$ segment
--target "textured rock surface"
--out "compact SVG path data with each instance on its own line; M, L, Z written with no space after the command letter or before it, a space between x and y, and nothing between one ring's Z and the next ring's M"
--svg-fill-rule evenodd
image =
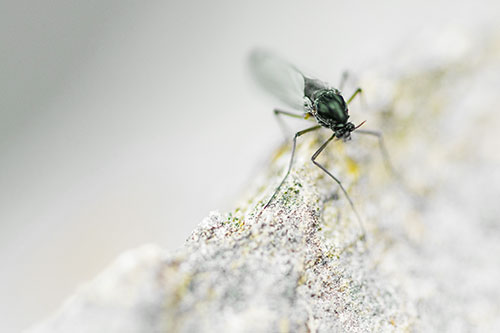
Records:
M263 204L279 181L289 157L289 145L284 145L274 156L269 171L258 179L235 210L227 214L213 213L195 229L183 248L174 253L167 253L153 246L147 246L123 255L114 265L76 293L52 318L34 328L30 332L364 332L388 331L449 332L492 332L500 328L500 263L499 221L500 155L497 147L500 137L499 96L496 89L500 84L500 44L496 38L471 44L461 35L449 34L432 44L416 44L423 54L401 59L362 77L360 83L366 94L367 107L351 105L352 120L357 123L367 119L366 127L382 129L400 178L393 177L385 170L374 139L355 134L348 144L333 143L318 160L342 179L363 218L367 234L366 242L359 241L360 228L348 202L332 181L310 162L310 156L328 135L327 131L301 137L293 171L274 204L262 211Z

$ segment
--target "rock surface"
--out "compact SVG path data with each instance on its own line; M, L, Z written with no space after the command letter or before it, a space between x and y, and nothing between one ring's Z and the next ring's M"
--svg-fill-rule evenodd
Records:
M361 230L348 202L332 180L310 162L310 157L328 136L328 131L308 134L299 140L293 171L274 202L267 209L262 208L281 179L289 158L289 145L282 146L273 157L270 169L258 179L235 210L229 214L212 213L192 233L184 247L171 254L154 246L145 246L122 255L110 268L80 290L51 318L33 328L30 332L229 332L492 332L500 328L500 265L498 261L500 254L500 205L500 153L496 146L500 139L499 96L495 88L500 86L500 43L496 37L473 43L460 34L446 34L435 43L421 42L414 48L423 52L395 60L389 67L365 73L358 83L365 89L366 108L355 103L350 107L352 120L357 123L367 119L366 128L383 130L398 175L392 175L385 170L375 139L355 134L348 144L332 143L318 160L341 179L362 216L367 235L366 242L359 239Z

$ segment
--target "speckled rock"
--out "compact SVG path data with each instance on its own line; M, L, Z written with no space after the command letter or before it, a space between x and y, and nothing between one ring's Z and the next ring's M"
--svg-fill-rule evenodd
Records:
M382 129L398 175L393 175L385 169L375 140L353 133L353 140L347 143L333 143L318 160L341 179L362 216L367 235L365 242L360 239L361 229L348 201L332 180L310 162L310 156L328 136L328 130L300 137L293 171L274 202L264 210L264 204L280 180L289 158L289 145L283 145L273 156L269 170L257 178L233 213L211 213L192 233L184 247L171 254L148 245L123 255L114 265L76 293L57 314L29 332L430 332L494 332L500 328L500 241L500 205L500 153L496 146L500 139L499 95L496 88L500 86L500 45L498 37L473 42L460 34L448 33L439 39L425 37L414 49L422 51L365 73L358 83L364 88L367 107L351 105L351 117L358 123L367 118L366 128Z

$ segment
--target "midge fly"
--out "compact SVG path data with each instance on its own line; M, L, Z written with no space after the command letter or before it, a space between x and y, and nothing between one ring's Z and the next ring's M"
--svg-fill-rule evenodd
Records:
M329 129L333 132L329 139L321 145L311 158L312 162L336 182L346 197L358 221L364 238L365 232L361 218L352 200L339 179L315 160L332 140L341 140L345 142L351 139L352 132L374 136L378 138L382 154L388 169L393 170L389 161L387 152L380 132L358 129L364 122L356 125L349 121L348 105L362 91L359 87L346 101L340 91L319 80L308 77L295 67L274 55L263 50L255 50L250 57L250 65L253 73L261 85L295 110L301 110L301 114L274 109L275 116L283 115L291 117L307 119L313 116L318 124L298 132L294 135L291 156L286 174L263 209L267 208L275 198L291 171L295 152L297 137L324 127ZM346 76L344 75L338 88L342 89Z

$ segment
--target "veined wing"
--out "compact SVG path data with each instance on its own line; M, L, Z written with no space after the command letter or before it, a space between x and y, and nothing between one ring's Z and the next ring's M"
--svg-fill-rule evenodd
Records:
M258 83L265 89L294 109L300 110L304 110L304 93L305 83L307 79L297 68L273 54L261 49L259 49L252 52L250 56L250 67L253 74Z

